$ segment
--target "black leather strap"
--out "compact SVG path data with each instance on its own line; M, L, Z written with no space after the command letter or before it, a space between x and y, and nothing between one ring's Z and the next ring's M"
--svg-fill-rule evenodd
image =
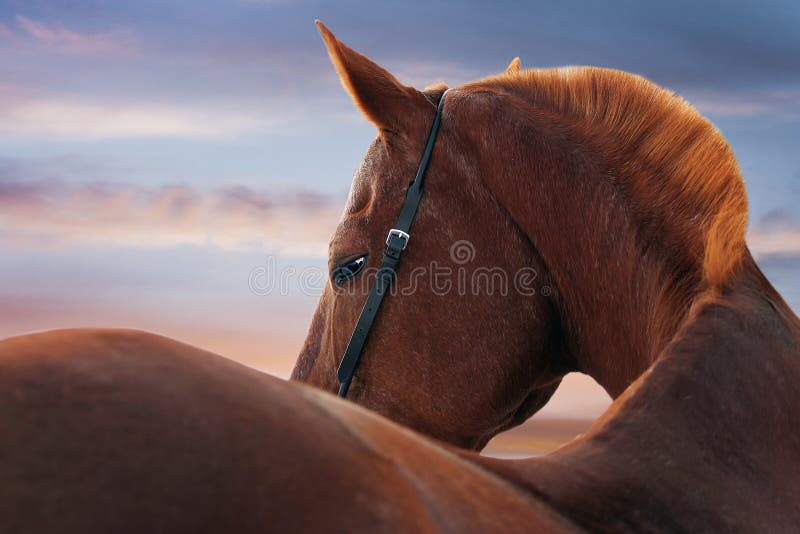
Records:
M346 397L350 385L374 320L379 310L384 297L389 290L395 278L402 254L408 243L410 237L409 233L423 194L424 179L439 130L447 90L445 91L439 101L435 118L430 130L422 157L414 180L407 190L405 199L395 227L390 230L386 242L387 246L384 252L376 279L369 293L337 371L337 378L340 384L338 397Z

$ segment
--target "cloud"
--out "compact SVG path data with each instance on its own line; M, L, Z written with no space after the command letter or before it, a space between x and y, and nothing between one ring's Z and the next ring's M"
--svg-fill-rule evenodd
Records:
M68 55L104 57L126 55L132 55L138 50L139 44L135 34L129 30L125 29L94 33L83 33L66 27L61 24L48 24L25 17L21 15L16 15L16 29L5 27L0 29L0 36L12 41L34 43L45 47L52 52Z
M763 258L776 255L800 255L800 221L795 214L786 210L776 209L763 216L748 232L748 245L756 258Z
M137 185L101 182L66 183L56 179L23 180L15 172L10 172L11 178L0 179L0 241L23 247L51 247L79 243L107 243L145 247L157 247L181 244L212 245L228 248L267 248L302 254L324 255L328 238L336 224L342 209L341 200L328 195L306 190L283 190L275 192L238 185L222 187L206 191L180 184L151 187ZM780 254L800 254L800 221L789 211L775 210L762 218L748 231L748 245L758 259Z
M254 249L320 256L326 254L327 242L341 212L341 204L328 196L302 190L285 191L274 193L242 186L231 186L203 191L184 185L168 185L160 187L147 187L129 184L87 183L72 185L56 181L29 182L14 180L0 180L0 241L8 245L29 248L63 247L72 244L111 244L120 246L161 247L183 244L206 245L235 249Z
M785 253L800 254L800 228L794 228L780 231L767 232L757 229L748 233L748 243L754 255L757 257L780 253Z
M784 119L792 120L800 117L796 104L800 96L800 89L765 89L760 91L736 93L704 90L700 91L689 91L683 96L703 113L718 116L748 116L767 115Z
M116 138L169 137L213 138L233 136L270 127L276 122L269 118L257 119L254 113L230 112L208 108L136 102L112 102L84 101L71 97L36 94L24 88L0 84L0 136L12 138L45 138L90 140Z

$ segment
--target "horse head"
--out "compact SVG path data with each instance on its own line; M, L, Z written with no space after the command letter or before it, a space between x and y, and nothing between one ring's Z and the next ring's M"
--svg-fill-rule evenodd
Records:
M521 71L515 59L504 73L449 90L441 116L441 126L425 181L425 193L397 279L397 292L386 297L371 331L350 392L350 399L412 428L462 446L479 448L495 434L525 420L547 402L566 372L588 373L615 399L656 361L701 295L720 294L757 269L744 243L748 202L737 162L723 136L688 103L645 79L623 72L588 67ZM329 279L292 377L335 393L337 387L336 371L370 287L368 273L379 265L388 229L392 228L414 174L445 87L441 85L421 91L403 85L379 65L345 46L320 24L328 51L344 86L362 112L379 131L354 179L345 211L330 243Z
M348 396L356 402L404 424L447 441L470 447L480 447L494 434L526 419L552 396L564 372L557 319L546 294L546 271L526 236L493 197L478 171L471 131L481 127L452 121L455 98L444 107L441 128L425 180L425 191L392 293L385 299L369 337ZM403 85L386 70L338 41L323 25L319 25L332 60L347 92L379 132L354 177L344 214L329 244L330 279L324 289L304 348L292 376L332 392L337 390L336 370L385 249L386 234L396 220L409 184L413 179L438 103L446 87L442 84L421 92ZM509 72L520 68L516 59L509 66Z

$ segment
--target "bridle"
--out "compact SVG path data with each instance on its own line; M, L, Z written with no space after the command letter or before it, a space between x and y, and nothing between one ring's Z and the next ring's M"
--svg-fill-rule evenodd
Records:
M376 278L371 288L349 341L337 371L337 378L340 384L338 396L344 398L347 394L370 331L381 304L395 278L402 254L408 244L411 227L423 194L424 179L439 130L445 100L448 90L443 93L438 103L436 115L430 130L415 178L406 191L406 197L396 224L387 234L386 246Z

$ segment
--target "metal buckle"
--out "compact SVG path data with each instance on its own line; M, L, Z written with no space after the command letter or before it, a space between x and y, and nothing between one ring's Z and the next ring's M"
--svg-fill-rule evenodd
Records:
M403 240L403 245L401 250L405 250L406 247L410 238L410 234L398 229L394 228L389 231L387 236L386 241L387 246L389 246L392 235L399 237Z

